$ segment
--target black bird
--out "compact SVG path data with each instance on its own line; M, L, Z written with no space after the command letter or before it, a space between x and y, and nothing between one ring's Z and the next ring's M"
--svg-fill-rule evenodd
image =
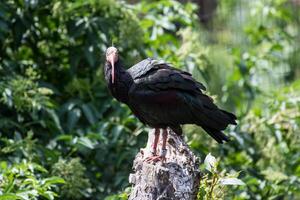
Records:
M183 134L182 133L181 125L186 124L195 124L202 127L207 133L219 143L223 143L224 141L228 141L228 137L222 132L229 124L236 124L236 115L218 108L213 102L212 98L202 93L206 88L200 83L195 80L190 73L174 68L170 64L163 61L148 58L136 64L127 70L123 66L119 58L117 48L113 47L109 47L106 51L105 76L111 94L119 101L127 104L137 118L142 122L155 129L155 138L154 138L152 155L148 160L156 161L165 159L166 151L166 141L169 128L179 135ZM159 137L160 129L163 129L163 141L161 155L156 155L156 150Z

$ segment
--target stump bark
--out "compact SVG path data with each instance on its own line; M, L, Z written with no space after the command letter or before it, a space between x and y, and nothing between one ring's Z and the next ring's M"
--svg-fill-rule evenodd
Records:
M149 163L145 162L144 159L151 155L151 145L154 138L154 132L150 131L146 148L140 150L134 161L133 168L134 173L130 174L129 181L133 186L130 195L129 200L196 200L200 179L199 160L189 148L187 144L184 142L183 138L170 131L167 142L167 153L165 162ZM158 147L158 154L161 150L161 140Z

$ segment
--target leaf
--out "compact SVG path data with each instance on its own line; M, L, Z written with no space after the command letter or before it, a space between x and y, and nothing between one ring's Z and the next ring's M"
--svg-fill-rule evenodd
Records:
M95 62L94 53L93 54L94 50L93 51L94 47L92 46L86 46L84 50L84 54L86 59L91 67L94 67Z
M54 122L55 125L58 130L62 133L63 133L63 130L61 126L60 120L55 111L51 109L46 109L47 112L50 116Z
M210 154L212 153L209 153L206 157L204 161L205 168L209 171L211 172L215 171L217 165L217 161L215 157Z
M90 105L86 104L83 104L82 107L82 109L84 113L90 124L92 124L96 123L96 119L92 109L91 110Z
M3 200L16 200L21 198L16 195L17 194L10 193L6 194L0 195L0 199Z
M59 141L68 141L68 142L72 141L73 137L72 135L71 135L64 134L60 135L56 138L58 142Z
M44 87L40 87L39 89L38 87L38 92L44 95L52 95L54 92L49 88Z
M38 195L38 191L34 189L30 190L16 193L18 194L16 195L22 199L27 200L29 200L33 197L37 197Z
M78 141L78 144L80 144L88 148L93 149L94 149L94 145L90 139L86 137L80 137Z
M67 127L70 132L74 127L78 121L81 115L81 110L77 108L75 108L73 109L68 112L68 116Z
M44 188L45 186L46 188L52 185L57 184L65 184L65 180L62 178L56 176L52 176L54 177L47 178L43 180L44 184Z
M41 172L48 173L48 171L42 166L38 164L34 163L32 163L33 166L35 170L37 170Z
M241 180L237 178L222 178L219 180L219 184L224 185L245 185L245 183Z
M54 199L57 195L57 194L51 191L45 191L47 192L43 192L41 195L50 200L54 200Z

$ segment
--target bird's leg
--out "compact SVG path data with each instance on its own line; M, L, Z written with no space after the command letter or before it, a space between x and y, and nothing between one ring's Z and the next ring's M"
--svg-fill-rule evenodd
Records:
M157 147L160 135L160 130L159 128L155 128L154 135L154 140L152 144L151 145L151 156L145 158L145 161L149 162L150 161L156 157L157 157Z
M162 139L163 137L162 146L161 153L160 155L163 160L167 159L166 158L167 149L166 148L166 144L168 136L168 131L169 130L165 129L163 131Z
M154 162L160 161L164 162L166 159L166 151L167 153L166 145L168 134L168 133L167 129L163 129L162 138L163 138L162 145L161 153L158 157L158 155L154 155L145 159L147 160L145 161L149 162L153 161Z
M152 155L155 156L156 156L157 150L157 146L159 139L160 133L160 129L156 128L155 127L154 137L154 141L151 146L152 149L151 150Z

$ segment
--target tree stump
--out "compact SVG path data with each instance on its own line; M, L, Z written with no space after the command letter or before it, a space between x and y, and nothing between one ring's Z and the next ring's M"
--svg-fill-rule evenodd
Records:
M154 132L150 131L146 148L140 150L134 161L133 167L134 173L130 174L129 181L132 185L133 184L129 200L196 200L200 179L199 160L189 148L182 138L170 130L167 141L167 150L166 160L164 163L160 162L154 163L153 162L147 163L144 159L151 155L151 144L154 138ZM158 154L161 150L161 140L158 146Z

